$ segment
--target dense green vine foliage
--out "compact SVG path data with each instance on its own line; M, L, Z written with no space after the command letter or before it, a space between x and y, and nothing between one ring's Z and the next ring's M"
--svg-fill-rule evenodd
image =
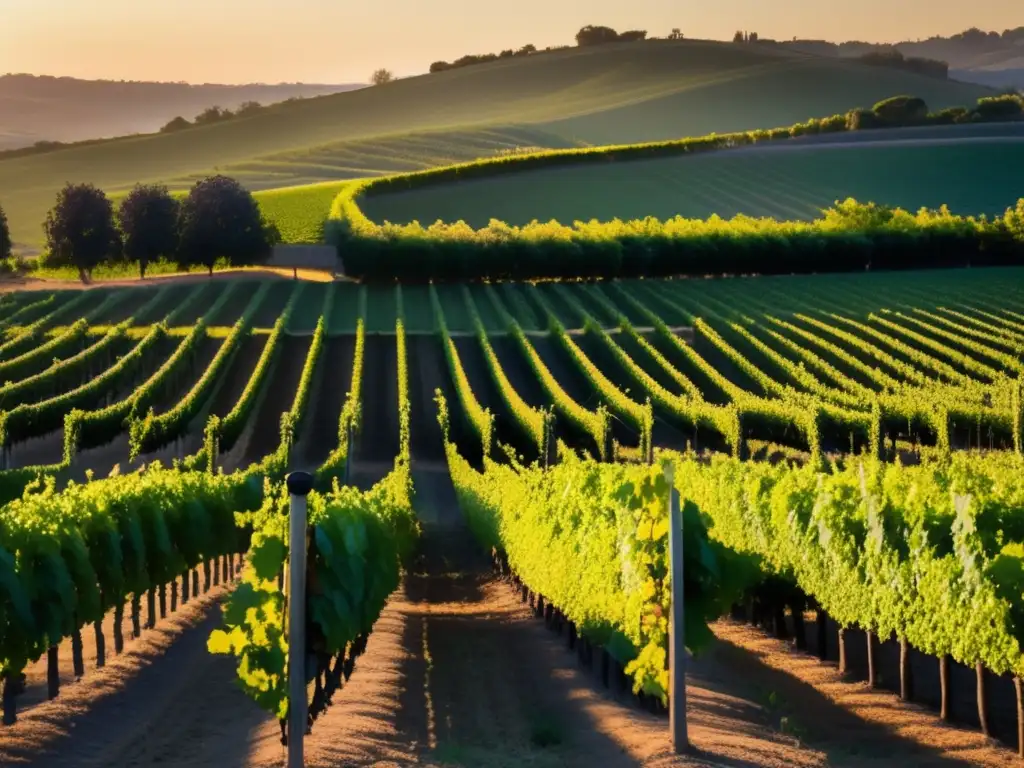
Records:
M39 307L57 306L53 311L29 325L22 328L10 339L0 345L0 360L11 362L16 358L33 352L46 329L57 324L58 320L75 313L79 307L92 298L83 290L76 296L60 303L56 295L48 299L27 306L6 320L6 330L10 332L12 325L18 316L24 317L21 312L37 311ZM114 296L108 296L104 303L117 301ZM4 324L0 323L0 329L4 329Z
M477 338L481 346L488 371L514 421L543 456L548 439L551 414L528 405L512 385L502 367L500 361L488 339L487 332L480 316L474 300L467 286L463 285L462 290L474 327Z
M481 545L504 553L513 572L530 588L562 611L591 642L604 646L634 680L634 690L667 698L668 613L672 602L668 557L668 486L661 467L599 463L567 456L562 463L549 469L509 466L487 461L484 473L475 471L449 443L448 460L460 505ZM713 638L706 622L722 615L758 575L755 559L738 557L708 537L699 510L691 503L683 507L685 564L685 626L687 647L697 653Z
M761 556L765 568L811 595L841 627L857 626L883 637L893 634L925 653L951 657L969 666L980 662L995 674L1024 672L1020 615L1024 590L1024 533L1019 516L1024 497L1024 463L1013 453L978 455L959 452L942 460L912 467L868 461L850 463L845 469L824 471L715 457L710 463L684 459L677 462L676 483L682 495L696 503L709 523L712 537L733 549Z
M315 372L322 353L327 330L326 320L329 316L334 295L334 291L328 291L325 296L324 305L313 334L293 401L289 410L282 413L280 422L281 438L278 448L259 463L259 471L275 478L282 477L287 470L291 452L306 414L307 406Z
M166 326L157 323L133 349L100 375L77 388L53 398L29 405L20 405L13 409L0 414L0 444L8 445L58 429L65 425L65 443L72 446L72 452L77 449L78 424L86 419L87 409L94 407L102 401L112 389L135 376L157 343L167 336ZM75 435L76 439L69 442L68 435Z
M305 284L299 282L294 289L282 313L278 318L273 327L255 368L249 379L243 392L229 413L220 421L218 434L220 450L226 451L232 448L251 417L263 383L268 377L280 349L280 340L300 298Z
M362 415L362 382L364 362L365 338L365 289L360 294L360 306L356 329L351 384L341 411L338 428L338 445L316 471L316 485L319 490L323 490L326 485L333 482L335 478L341 478L351 458L350 451L352 447L349 438L358 434L361 427Z
M308 498L309 515L307 600L309 633L309 652L315 655L317 666L307 670L307 680L318 679L312 707L318 706L317 697L328 699L341 682L343 665L357 650L359 639L370 632L389 595L398 587L401 564L412 551L420 530L412 509L413 488L407 465L403 464L368 492L336 485L325 495L314 491ZM225 629L212 632L207 646L212 653L234 654L238 659L237 671L243 690L265 710L283 720L288 715L287 686L288 645L285 625L286 601L278 581L290 549L287 509L288 497L282 488L269 496L258 514L241 516L239 521L253 526L253 535L241 584L231 593L224 610Z
M221 372L232 360L245 335L249 332L253 317L270 289L270 283L263 283L252 297L243 314L235 324L230 334L220 347L202 375L188 393L173 407L158 416L154 414L152 405L144 417L131 417L129 425L130 442L129 449L129 459L133 460L140 455L156 449L183 433L205 404Z
M435 320L439 330L447 364L459 401L471 427L480 443L483 456L490 456L494 443L494 418L490 411L482 406L474 393L458 353L456 346L449 333L442 304L435 288L431 284L430 294Z
M584 407L571 398L548 368L514 317L503 304L491 285L486 287L490 299L509 332L517 342L532 373L536 376L551 399L555 412L593 440L595 455L605 460L612 460L608 409L603 405L592 411Z
M163 470L156 464L145 472L118 476L81 485L73 484L58 494L51 487L0 508L0 615L5 630L0 635L0 676L14 680L28 664L61 639L102 618L107 609L168 582L188 568L220 556L241 551L245 543L234 520L234 513L259 508L263 496L258 481L241 475L219 476Z

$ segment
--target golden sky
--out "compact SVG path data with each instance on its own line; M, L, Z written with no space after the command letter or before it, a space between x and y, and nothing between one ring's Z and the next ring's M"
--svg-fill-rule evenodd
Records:
M92 78L210 82L364 82L376 67L386 66L402 76L424 72L431 61L534 43L537 47L571 43L576 30L586 24L602 24L621 29L645 29L652 35L663 36L676 26L688 37L727 39L740 28L778 39L797 37L837 40L897 41L958 32L970 27L999 30L1024 25L1024 0L976 0L968 4L937 0L860 0L851 3L822 0L731 0L727 2L690 3L677 0L521 0L509 4L486 0L269 0L0 0L0 72L25 72Z

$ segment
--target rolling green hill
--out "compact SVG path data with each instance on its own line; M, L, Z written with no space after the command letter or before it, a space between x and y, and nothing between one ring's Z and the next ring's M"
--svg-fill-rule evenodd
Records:
M7 211L15 241L23 246L38 246L42 239L41 224L58 188L67 181L92 181L113 193L139 181L164 181L180 188L196 177L217 171L234 175L252 188L263 189L417 169L495 154L518 146L559 147L651 140L780 125L863 106L900 92L925 97L932 108L973 103L987 88L775 49L718 43L688 41L628 44L561 51L400 80L387 85L275 107L253 117L167 135L148 136L0 161L0 203Z
M546 168L365 196L359 204L371 221L401 223L465 222L477 229L496 219L518 227L534 221L600 221L682 217L704 219L714 214L727 218L740 214L790 220L811 220L838 200L850 198L896 206L912 211L948 205L954 213L999 215L1023 196L1017 169L1024 164L1024 124L997 124L905 129L838 134L698 154Z

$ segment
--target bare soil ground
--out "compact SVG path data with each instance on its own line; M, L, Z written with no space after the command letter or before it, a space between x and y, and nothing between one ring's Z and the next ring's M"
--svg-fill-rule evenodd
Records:
M455 507L452 490L437 466L415 470L425 534L420 557L384 611L350 682L336 694L333 706L317 722L305 748L307 766L581 766L861 766L906 765L923 766L1008 765L1015 760L1008 750L990 747L980 734L942 725L929 712L900 704L893 696L839 681L834 668L748 627L724 620L716 625L717 646L690 666L688 716L693 754L680 758L670 752L666 718L641 711L615 691L607 691L526 608L508 586L489 575ZM284 765L277 722L257 709L233 684L233 659L206 652L207 634L220 623L217 589L173 614L101 670L90 670L83 682L65 687L57 700L25 708L16 727L0 730L0 764L74 768L165 766L197 768L266 768Z
M296 279L293 270L282 268L254 267L217 271L211 276L205 273L176 273L148 277L143 280L136 278L125 278L113 280L98 280L85 284L77 280L43 279L30 276L21 278L5 278L0 281L0 293L16 291L89 289L103 287L131 287L161 285L183 283L193 284L219 280L229 280L241 278ZM329 282L333 280L333 276L323 270L298 269L297 279L319 282Z

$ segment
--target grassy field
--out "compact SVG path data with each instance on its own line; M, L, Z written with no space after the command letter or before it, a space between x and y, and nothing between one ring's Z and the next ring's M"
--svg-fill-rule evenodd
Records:
M475 227L485 226L493 218L518 226L534 221L574 221L684 217L697 218L743 214L792 220L814 218L822 209L846 197L900 206L909 210L946 205L961 214L1000 214L1022 196L1018 171L1024 160L1024 132L1018 124L990 125L841 135L688 156L545 169L365 197L360 206L373 221L400 223L463 220Z
M256 116L174 134L147 136L113 143L0 161L0 202L7 212L15 242L24 248L38 247L42 239L41 224L57 190L67 181L89 181L115 193L139 181L163 181L182 189L197 177L217 171L235 175L255 190L417 169L486 156L520 146L552 148L650 140L789 124L811 117L836 113L899 93L913 93L924 97L932 108L972 103L988 90L977 86L758 47L688 41L627 45L553 53L406 79L383 86L274 107Z

